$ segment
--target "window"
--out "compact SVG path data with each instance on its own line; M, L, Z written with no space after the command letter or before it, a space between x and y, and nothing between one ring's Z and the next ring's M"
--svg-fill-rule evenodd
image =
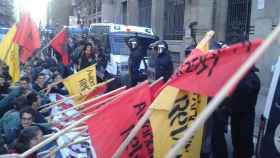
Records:
M127 1L126 1L122 3L122 22L123 24L127 24L127 16L128 18L127 13Z
M229 0L228 3L228 7L227 24L226 29L227 27L226 34L226 42L230 44L235 43L249 39L250 26L251 6L252 3L251 0Z
M185 4L185 0L167 0L165 1L164 26L164 39L169 40L182 40L184 35L184 20Z
M151 27L151 18L152 4L152 0L139 0L139 25L145 27Z
M97 8L97 12L101 12L102 4L101 0L97 0L96 3Z

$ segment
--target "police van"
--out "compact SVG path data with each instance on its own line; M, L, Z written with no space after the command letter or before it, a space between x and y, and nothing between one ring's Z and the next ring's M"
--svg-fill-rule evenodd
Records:
M9 28L4 27L0 27L0 42L1 42L5 35L9 30Z
M140 69L141 74L144 76L146 75L146 66L145 62L147 62L147 54L148 46L152 43L159 39L154 35L154 34L151 28L134 26L130 26L110 23L96 23L90 25L89 31L89 35L94 38L98 39L102 44L105 49L105 53L108 57L108 61L106 69L109 73L121 79L122 84L128 84L128 60L130 51L126 43L128 39L132 37L136 37L140 42L144 56L145 61L141 62Z

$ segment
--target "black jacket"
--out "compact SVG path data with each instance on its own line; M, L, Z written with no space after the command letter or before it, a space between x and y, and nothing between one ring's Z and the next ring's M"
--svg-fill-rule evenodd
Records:
M254 112L257 101L257 99L261 85L260 80L256 73L253 71L251 71L245 76L243 80L241 80L237 86L236 90L234 91L232 96L230 98L230 107L233 113L239 113L250 112Z
M135 73L139 73L140 63L141 65L141 60L143 59L143 55L141 49L134 49L136 50L131 50L128 61L128 67L131 75L134 75Z
M166 51L158 55L156 59L155 60L155 73L156 79L161 78L159 77L164 77L164 81L166 82L171 76L172 75L174 70L173 69L173 64L171 58L169 54L169 51Z

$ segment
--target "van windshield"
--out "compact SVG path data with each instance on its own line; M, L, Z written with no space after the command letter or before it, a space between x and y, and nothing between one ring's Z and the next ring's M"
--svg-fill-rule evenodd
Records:
M131 36L133 36L133 34L123 34L117 33L119 34L111 34L109 37L110 41L111 53L117 55L129 55L129 49L126 43L125 39Z
M117 55L129 55L129 49L126 43L126 39L130 38L128 37L133 37L138 36L141 40L143 44L146 44L146 42L153 41L155 37L153 36L138 33L130 32L119 32L117 33L110 33L109 36L110 41L111 53Z

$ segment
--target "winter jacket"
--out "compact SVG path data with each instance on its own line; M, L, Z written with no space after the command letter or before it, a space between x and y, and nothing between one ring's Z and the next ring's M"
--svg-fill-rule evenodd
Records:
M230 107L234 115L234 113L237 113L252 112L255 110L256 102L257 104L257 99L261 84L259 78L255 72L251 71L240 81L235 90L230 98Z
M169 51L166 51L158 55L156 59L155 60L155 73L156 79L161 78L159 77L164 77L164 81L166 82L171 76L172 75L174 70L173 68L173 64L171 58L169 54Z

